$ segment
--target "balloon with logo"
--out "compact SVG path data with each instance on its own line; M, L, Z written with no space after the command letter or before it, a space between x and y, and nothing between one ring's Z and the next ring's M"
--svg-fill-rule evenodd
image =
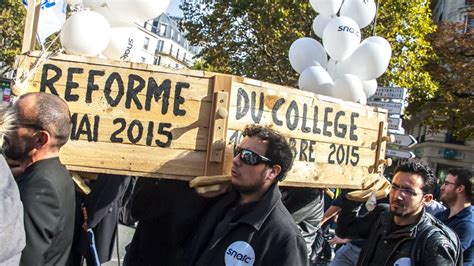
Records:
M374 0L346 0L342 5L340 11L340 15L349 17L355 20L360 28L363 28L370 24L374 18L376 13L376 5Z
M362 43L353 53L352 55L341 63L341 73L349 74L353 74L357 76L362 80L370 80L375 79L383 74L388 67L391 55L391 48L389 51L385 45L378 43L374 41L368 41Z
M138 54L139 50L143 43L144 35L142 31L135 27L112 27L110 41L108 45L102 53L105 56L110 59L125 61L137 61Z
M326 68L327 62L327 56L323 46L319 42L314 39L306 37L295 40L290 47L289 52L289 59L290 63L294 70L300 73L308 67L313 66L319 65Z
M324 15L329 16L336 14L339 10L341 6L342 2L342 0L309 0L310 4L315 11L319 13Z
M361 38L360 30L357 24L352 18L342 16L333 18L328 24L324 30L322 39L324 47L331 58L335 59L337 61L343 60L351 55L354 50L359 46Z
M317 15L313 21L313 22L312 26L313 30L318 37L322 38L322 37L324 30L331 19L331 17L320 14L318 15Z
M67 19L62 28L60 34L60 41L62 46L68 54L82 55L87 56L96 56L102 52L109 42L110 38L110 26L107 20L99 13L92 11L80 11L72 15Z
M156 17L165 11L171 0L83 0L85 6L104 15L112 26L133 26L135 22L140 24Z
M324 68L320 66L311 66L304 70L301 74L299 78L298 85L301 90L309 91L317 94L321 94L329 96L332 96L331 91L333 81L332 79Z
M333 96L347 101L358 102L366 102L366 98L365 94L363 90L363 86L361 80L357 76L349 74L345 74L335 81L333 87Z

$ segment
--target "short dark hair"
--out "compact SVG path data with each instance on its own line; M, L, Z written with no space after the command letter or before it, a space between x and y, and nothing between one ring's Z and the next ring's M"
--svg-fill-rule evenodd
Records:
M35 101L35 106L32 107L33 116L35 120L35 124L42 128L54 136L56 143L53 145L58 148L62 147L68 141L71 134L71 117L69 109L65 101L56 95L40 92L34 92L32 93L23 94L18 100L19 101L28 97L34 97Z
M243 132L243 137L257 137L262 140L267 141L268 147L265 155L264 156L268 158L272 161L271 165L280 165L282 169L280 173L277 177L277 181L283 181L288 171L291 167L293 163L293 155L289 145L285 138L281 134L275 130L268 126L252 125L248 125Z
M395 171L395 174L399 172L403 172L407 173L416 174L423 178L423 185L422 190L424 194L433 194L435 188L437 183L437 179L433 172L427 164L417 160L413 160L398 166Z
M469 197L467 198L472 198L473 193L472 188L473 190L472 184L473 174L471 170L463 168L456 168L448 170L448 174L450 174L454 176L456 176L456 185L458 186L463 185L465 188L465 195Z

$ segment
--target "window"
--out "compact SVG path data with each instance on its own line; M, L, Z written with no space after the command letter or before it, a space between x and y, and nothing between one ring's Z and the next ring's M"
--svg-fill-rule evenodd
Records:
M158 53L163 51L164 43L164 41L162 40L158 40L158 43L156 48L155 53Z
M149 45L150 39L149 37L145 37L144 44L143 48L146 50L147 50Z
M167 25L162 23L161 22L158 34L161 36L165 36L166 35Z
M183 56L183 61L186 61L186 51Z
M179 48L177 49L176 58L179 59L180 49Z
M178 33L177 38L177 39L178 44L181 40L181 34Z
M151 31L155 33L157 33L158 29L158 20L153 20L152 24L152 28Z
M141 57L141 63L145 63L146 62L146 58L145 57Z
M170 48L169 54L171 55L173 51L173 43L172 45L171 43Z
M154 65L160 65L161 60L161 56L156 56L158 57L155 57L154 61Z

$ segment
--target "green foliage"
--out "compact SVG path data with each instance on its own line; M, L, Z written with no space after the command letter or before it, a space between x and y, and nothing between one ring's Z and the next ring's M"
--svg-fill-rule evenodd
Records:
M288 59L288 50L292 42L301 37L311 35L311 25L315 14L307 1L269 1L269 4L264 1L215 1L215 3L209 3L204 6L186 0L182 7L184 11L184 18L181 24L188 32L187 38L195 45L201 45L204 49L200 55L207 62L213 66L214 70L219 72L240 75L281 84L295 85L297 81L297 73L291 69Z
M384 85L392 85L407 88L410 95L409 99L409 103L416 102L428 99L435 94L437 87L430 75L423 67L436 57L430 43L426 37L430 33L434 32L436 28L431 19L431 12L429 8L429 1L423 0L389 0L387 1L379 1L380 5L378 11L376 34L387 39L392 46L392 56L389 69L382 77L378 79L378 83Z
M317 38L312 31L312 21L317 14L311 7L308 1L256 1L215 1L204 6L187 1L182 5L184 12L184 18L180 25L190 33L186 37L195 45L201 45L203 49L200 55L205 61L214 66L216 71L246 76L280 84L296 86L298 74L291 68L288 58L288 51L292 42L301 37L310 37ZM429 12L429 1L421 0L384 0L379 2L378 18L375 34L385 38L392 44L393 52L389 70L378 81L380 85L395 85L410 88L412 97L425 98L433 95L436 87L423 67L433 55L430 43L425 39L425 35L434 31ZM364 38L370 35L372 30L368 26L364 31Z
M2 0L0 3L0 41L2 49L0 49L0 62L4 62L8 66L12 66L16 55L20 54L24 25L24 19L26 15L26 10L23 6L22 1L16 0Z
M446 128L457 140L474 139L474 78L473 74L474 64L474 29L470 27L464 30L464 23L441 23L435 33L429 35L428 38L432 45L437 56L426 65L426 70L429 72L439 88L434 96L426 100L420 99L408 107L414 113L422 111L427 115L424 123L430 127L435 132Z

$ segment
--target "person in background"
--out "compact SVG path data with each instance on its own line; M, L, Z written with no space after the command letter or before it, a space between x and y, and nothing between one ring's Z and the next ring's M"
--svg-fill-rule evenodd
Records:
M282 194L282 201L294 219L302 235L305 240L308 251L308 259L312 252L312 246L316 238L318 230L321 228L321 222L323 215L324 202L323 199L323 190L316 188L291 188L281 188L280 190Z
M191 236L200 220L202 214L208 207L209 200L198 195L194 189L190 188L188 182L179 180L150 178L140 177L136 183L135 187L130 200L130 211L132 218L138 220L138 224L134 233L132 241L126 248L126 254L124 260L124 266L133 266L137 265L144 266L168 266L185 265L187 257L185 250L187 244Z
M96 180L91 183L91 192L84 197L83 207L87 212L87 220L83 222L80 238L80 242L79 246L80 252L90 266L93 259L90 251L88 237L86 231L88 228L92 228L95 238L96 249L100 263L104 263L110 260L112 256L114 246L114 242L117 232L118 218L121 199L126 190L131 178L130 176L103 174L99 174Z
M73 181L68 171L60 161L58 156L61 148L68 140L71 132L71 121L70 114L67 104L57 96L45 93L28 93L21 96L5 114L14 117L14 122L12 130L5 134L3 145L4 154L9 159L17 162L22 171L17 180L21 199L24 209L24 222L26 237L26 246L22 253L20 265L32 266L37 265L66 265L69 256L73 238L75 210L75 197Z
M460 262L459 241L454 232L448 228L440 228L437 220L425 212L424 204L432 199L433 190L436 183L436 178L431 170L421 162L412 161L397 167L391 186L389 197L389 211L385 205L377 205L374 210L361 217L357 215L357 211L362 203L349 200L347 196L344 198L335 233L342 238L359 239L368 239L359 256L357 265L417 265L455 265ZM422 243L427 245L417 245Z
M462 244L464 265L474 265L474 209L471 203L473 192L472 193L473 172L467 169L458 168L449 170L441 189L441 201L445 203L448 207L448 209L437 214L436 217L442 221L448 226L456 232L460 239Z
M23 222L23 206L20 200L20 196L18 188L13 176L6 161L2 155L0 155L0 237L0 242L2 247L0 249L0 265L19 265L21 254L21 252L25 246L25 234Z

